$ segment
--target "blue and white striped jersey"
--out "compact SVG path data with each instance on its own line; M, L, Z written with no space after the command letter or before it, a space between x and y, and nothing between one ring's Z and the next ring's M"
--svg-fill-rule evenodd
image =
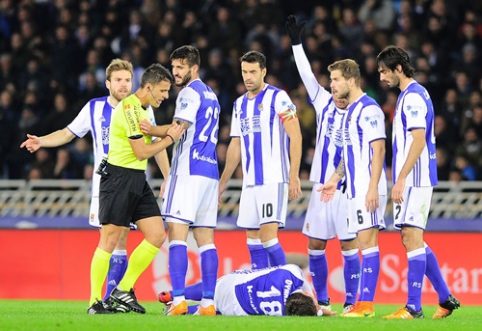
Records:
M176 101L176 107L174 118L178 119L191 123L191 125L178 142L176 142L174 149L170 175L196 175L219 180L219 175L216 151L218 136L220 106L217 97L210 87L204 83L199 78L191 82L184 88L180 92Z
M301 269L297 266L292 264L282 266L255 270L240 270L232 272L237 275L234 286L235 295L240 305L247 314L252 315L261 315L280 316L284 315L286 301L289 296L295 292L300 292L302 291L311 293L311 288L305 280Z
M381 139L386 139L384 114L380 107L374 99L364 94L359 99L350 105L342 120L342 126L343 132L342 137L337 137L337 145L341 143L344 145L343 156L345 163L345 173L347 184L347 195L350 199L360 195L363 196L367 193L371 176L371 172L373 151L370 145L371 142ZM378 186L378 195L387 195L387 182L385 160Z
M105 97L96 98L91 100L84 106L76 117L67 127L74 135L80 138L84 137L87 132L91 132L93 140L94 164L94 169L97 169L104 156L108 154L109 148L109 135L111 119L111 115L114 108L109 102L109 96L103 96ZM92 196L99 196L100 176L94 172L92 182ZM150 121L154 126L156 124L152 108L148 107Z
M231 137L240 137L243 174L243 187L273 183L288 183L290 166L289 157L289 137L285 131L280 115L284 111L290 110L294 115L296 108L286 92L266 83L264 89L252 99L248 98L247 93L239 97L234 103L231 130Z
M324 183L329 180L331 176L336 170L342 156L342 144L335 145L334 137L341 134L339 131L341 127L341 121L346 110L341 110L336 108L332 95L319 84L317 79L311 70L311 67L301 44L292 46L294 56L297 67L316 113L316 117L317 121L316 126L316 139L315 150L312 163L310 175L310 181L317 183Z
M411 130L416 129L424 129L426 145L421 154L418 160L406 178L406 186L411 187L421 187L434 186L438 185L436 158L436 141L434 133L434 108L430 96L425 88L415 81L411 81L405 90L400 93L397 103L394 117L392 138L393 144L393 160L392 164L393 182L395 183L402 168L407 158L413 139Z

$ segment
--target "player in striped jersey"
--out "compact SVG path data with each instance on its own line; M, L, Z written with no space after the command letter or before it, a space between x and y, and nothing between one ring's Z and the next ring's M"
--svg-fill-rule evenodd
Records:
M429 94L425 88L413 79L415 69L411 68L409 54L397 46L388 46L377 57L380 80L387 83L389 87L398 87L401 91L396 106L393 124L392 143L393 148L392 175L393 180L392 197L394 205L394 226L401 231L402 242L407 251L408 265L407 281L408 285L408 300L407 305L385 318L419 318L424 316L421 305L422 285L425 273L438 293L440 305L432 318L443 318L448 316L461 305L456 298L452 296L441 274L437 259L429 247L424 243L423 234L427 223L433 189L437 184L436 151L434 129L434 108Z
M120 59L113 59L106 70L106 86L109 91L109 95L91 100L83 107L77 116L67 127L44 136L39 137L32 135L27 135L28 139L20 147L25 147L31 152L35 152L40 148L57 147L67 144L76 137L82 138L90 131L93 139L94 169L98 168L103 158L109 152L109 131L112 112L119 102L131 93L133 70L131 63ZM104 301L108 298L112 290L122 278L127 267L126 241L129 229L124 227L122 233L111 258L107 280L107 286ZM92 179L91 200L89 224L95 227L101 228L98 218L99 204L99 193L100 175L94 172ZM155 157L165 179L169 171L169 162L166 151L162 151ZM155 124L152 108L148 108L151 121Z
M314 299L311 286L306 280L302 271L298 266L291 264L281 266L252 270L237 270L219 278L216 285L215 300L218 313L228 316L240 316L257 315L280 316L290 315L303 316L334 316L338 314L319 306ZM201 283L197 283L186 288L186 298L198 302L202 296ZM161 304L171 301L172 291L160 292L158 297ZM189 307L189 313L196 313L196 305Z
M240 58L242 76L247 91L234 102L231 129L231 141L228 148L226 165L220 180L220 196L226 188L227 183L241 160L243 173L243 183L237 225L247 230L247 241L253 268L282 265L286 264L286 257L277 237L278 228L284 227L285 223L288 197L294 201L301 196L299 173L302 145L302 139L299 122L294 105L285 91L265 83L266 69L266 58L261 52L249 51Z
M384 115L380 107L375 100L365 94L360 87L360 73L358 65L352 60L341 60L329 65L332 92L334 97L347 98L349 102L349 106L343 117L341 124L341 135L335 137L335 144L343 144L343 157L335 173L319 190L321 194L321 199L326 202L333 198L338 182L345 176L347 187L349 218L349 232L357 233L357 241L363 257L360 280L360 296L353 309L344 313L344 317L373 317L375 313L373 307L373 302L380 269L380 256L378 246L378 231L385 228L384 215L386 204L387 185L385 170L385 130Z
M328 276L328 266L325 252L327 241L337 236L340 241L341 248L344 259L344 274L346 299L344 305L345 310L349 310L355 303L359 283L360 263L356 238L356 234L348 233L347 216L348 201L339 184L333 200L328 203L320 202L318 190L334 171L340 162L342 145L335 145L334 139L341 124L342 119L349 101L345 99L336 99L318 83L317 79L310 69L310 64L304 52L301 43L301 37L305 23L297 24L295 15L288 16L286 27L292 43L293 52L296 64L301 77L317 115L317 135L314 155L309 179L314 183L302 233L308 237L309 265L313 283L319 305L328 308L330 307L327 284Z
M215 309L213 300L218 268L218 258L214 240L214 229L217 224L219 174L218 170L216 150L220 108L217 97L210 87L199 79L200 59L199 51L193 46L181 46L170 55L176 85L182 87L177 97L174 120L181 123L186 128L186 132L174 147L171 171L169 175L163 200L161 213L169 228L169 271L174 293L173 300L166 315L181 315L187 313L187 304L184 294L188 263L187 246L187 238L190 226L199 248L203 283L203 297L199 309L200 315L215 315ZM156 135L154 126L146 131Z

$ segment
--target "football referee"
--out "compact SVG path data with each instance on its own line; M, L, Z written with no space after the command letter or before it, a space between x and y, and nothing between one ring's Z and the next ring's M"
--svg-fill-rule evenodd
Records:
M142 75L140 87L135 93L123 99L112 113L109 138L110 147L107 159L98 170L101 176L99 200L99 219L102 226L100 240L91 262L91 289L90 306L87 310L88 314L107 314L115 312L112 305L120 305L127 311L131 310L138 313L146 313L145 309L137 301L133 288L136 281L153 260L166 238L165 231L157 201L146 180L145 173L148 159L168 147L182 136L184 129L176 124L163 126L164 130L162 139L154 141L151 136L143 135L138 124L143 119L149 119L148 107L159 107L163 100L167 99L173 78L169 71L160 64L152 64ZM102 296L101 292L108 270L110 258L123 228L129 227L132 221L143 233L145 238L132 253L125 275L111 294L110 301L106 303L101 301Z

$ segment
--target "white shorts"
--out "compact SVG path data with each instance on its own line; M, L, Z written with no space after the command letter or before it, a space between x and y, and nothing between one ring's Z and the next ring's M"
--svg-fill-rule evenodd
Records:
M352 240L356 238L356 234L348 233L348 202L347 195L342 193L341 190L337 190L332 201L325 203L320 200L320 192L316 191L323 185L319 183L314 183L303 227L302 233L310 238L322 240L327 240L332 239L337 235L339 240Z
M399 229L403 226L413 226L425 230L429 212L433 191L433 187L405 187L403 194L403 200L402 204L393 204L394 224L395 228Z
M89 218L89 225L100 228L101 227L100 222L98 217L99 211L99 198L97 195L96 197L92 196L91 199L90 209Z
M217 311L219 311L222 315L231 316L247 316L248 314L243 310L236 297L235 292L235 286L236 274L228 274L218 279L215 290L214 299L214 303Z
M237 221L237 226L241 228L250 229L259 229L260 225L275 222L279 223L279 227L282 228L285 226L288 198L288 183L270 183L268 184L255 186L243 187L240 199L239 209L239 213Z
M348 200L349 221L348 232L351 233L357 233L364 230L377 227L380 231L386 228L384 217L387 201L387 196L379 195L379 207L375 212L371 213L367 212L365 204L366 200L365 194L361 196L357 197Z
M170 175L167 180L166 187L162 200L161 214L166 222L185 224L195 227L204 227L215 228L217 224L219 181L209 178L201 176L172 176Z

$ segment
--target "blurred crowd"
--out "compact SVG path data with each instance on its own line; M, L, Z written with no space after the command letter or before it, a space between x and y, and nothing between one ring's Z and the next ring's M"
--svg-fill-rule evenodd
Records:
M362 74L362 88L379 102L386 115L387 136L391 138L391 123L398 93L379 81L375 56L387 45L394 44L408 50L417 71L416 79L427 88L433 100L436 114L437 159L440 180L482 180L482 15L482 0L453 1L445 0L343 0L337 1L233 0L0 0L0 179L90 178L92 174L92 148L90 139L79 139L58 149L44 149L32 154L18 147L28 134L42 135L64 128L73 119L88 100L109 93L105 87L105 68L114 57L131 61L135 67L133 93L137 89L143 69L156 61L170 69L169 55L177 47L187 44L195 45L201 52L201 77L217 94L222 107L219 134L218 155L222 171L229 141L232 104L239 95L245 92L240 73L239 57L248 50L259 50L267 56L268 66L267 82L287 90L297 107L304 137L304 146L301 178L307 180L314 150L315 128L315 114L300 79L293 59L290 40L286 33L285 21L288 14L295 14L299 21L307 21L303 42L304 48L321 85L329 89L328 64L340 59L351 58L359 63ZM172 88L169 99L155 112L158 125L171 121L178 88ZM387 167L391 164L390 145L387 149ZM152 175L159 178L161 173L152 166Z

